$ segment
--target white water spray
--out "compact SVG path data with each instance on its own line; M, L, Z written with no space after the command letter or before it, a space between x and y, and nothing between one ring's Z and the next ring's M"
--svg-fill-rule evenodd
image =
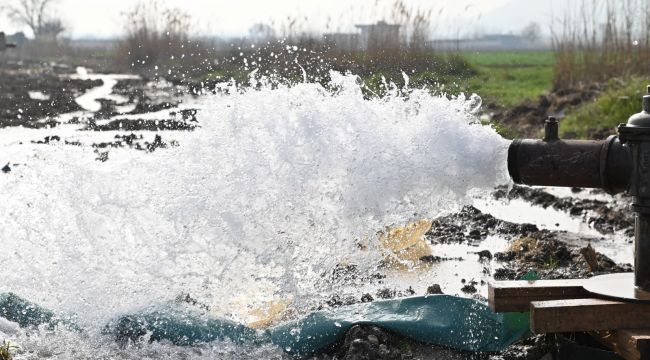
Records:
M377 232L387 226L434 216L464 204L471 190L488 190L507 181L506 162L507 143L491 127L475 124L476 99L437 97L424 90L403 91L395 89L382 98L366 100L355 76L332 74L334 93L317 84L298 84L290 87L262 85L256 90L241 90L232 85L222 87L229 92L198 99L200 126L195 132L170 134L181 146L152 154L115 149L106 163L97 162L91 148L57 145L4 145L0 160L18 164L10 174L0 174L0 186L5 198L0 204L0 234L4 244L0 259L4 267L1 291L12 291L58 312L78 314L81 326L97 331L107 320L120 314L188 292L212 306L216 313L244 322L248 310L271 300L290 300L297 311L309 310L337 290L355 284L324 282L321 277L340 263L356 263L362 272L372 273L383 256L373 246ZM369 249L359 250L360 239L371 244Z

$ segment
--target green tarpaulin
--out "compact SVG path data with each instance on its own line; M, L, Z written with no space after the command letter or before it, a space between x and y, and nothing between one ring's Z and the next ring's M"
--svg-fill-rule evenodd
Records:
M285 322L265 330L255 330L243 325L211 316L206 312L184 302L173 301L120 317L106 327L105 332L118 340L135 339L146 334L151 341L166 340L178 345L189 346L197 343L228 339L235 342L253 344L272 343L292 354L300 356L313 354L325 349L343 338L348 329L357 324L374 325L422 342L464 350L482 352L496 352L504 349L525 334L528 328L528 314L513 313L495 314L483 303L476 300L444 295L430 295L350 305L311 313L298 320ZM78 329L73 323L57 317L50 311L12 294L0 294L0 315L25 327L47 324L51 327L61 325Z

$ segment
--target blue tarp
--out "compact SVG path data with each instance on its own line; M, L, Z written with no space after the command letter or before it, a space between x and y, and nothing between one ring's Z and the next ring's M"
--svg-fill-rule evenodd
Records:
M146 334L151 341L167 340L177 345L187 346L199 343L228 339L237 343L250 344L272 343L296 356L306 356L324 350L343 338L348 330L355 325L374 325L397 333L417 341L469 351L494 352L503 350L526 333L529 325L528 313L495 314L483 303L476 300L444 295L423 296L363 303L314 312L298 320L285 322L265 330L256 330L228 320L214 317L203 310L183 302L173 301L120 317L106 327L104 331L119 340L135 339ZM52 312L13 294L0 294L0 315L25 327L47 324L51 327L63 325L78 330L74 323L57 317Z

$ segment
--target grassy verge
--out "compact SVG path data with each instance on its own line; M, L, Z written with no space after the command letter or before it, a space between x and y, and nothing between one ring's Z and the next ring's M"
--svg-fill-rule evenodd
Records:
M526 100L532 100L545 93L551 89L553 81L553 69L555 61L553 53L549 51L526 51L522 52L492 52L468 53L462 54L477 71L477 74L467 79L465 83L459 84L462 91L474 92L480 95L486 103L493 103L505 107L512 107L520 104Z
M582 138L591 138L596 134L606 132L615 128L618 124L626 122L631 115L641 111L641 100L645 92L648 79L637 77L633 77L625 80L617 79L613 79L608 82L606 89L601 95L592 102L584 104L574 109L570 109L560 123L560 134L565 137Z

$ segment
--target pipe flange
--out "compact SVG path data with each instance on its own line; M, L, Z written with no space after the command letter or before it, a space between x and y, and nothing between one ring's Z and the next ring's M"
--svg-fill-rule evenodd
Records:
M628 302L645 303L650 303L650 292L639 289L635 285L635 273L619 273L613 274L597 276L585 281L583 288L590 293L597 297L606 299L617 300Z

